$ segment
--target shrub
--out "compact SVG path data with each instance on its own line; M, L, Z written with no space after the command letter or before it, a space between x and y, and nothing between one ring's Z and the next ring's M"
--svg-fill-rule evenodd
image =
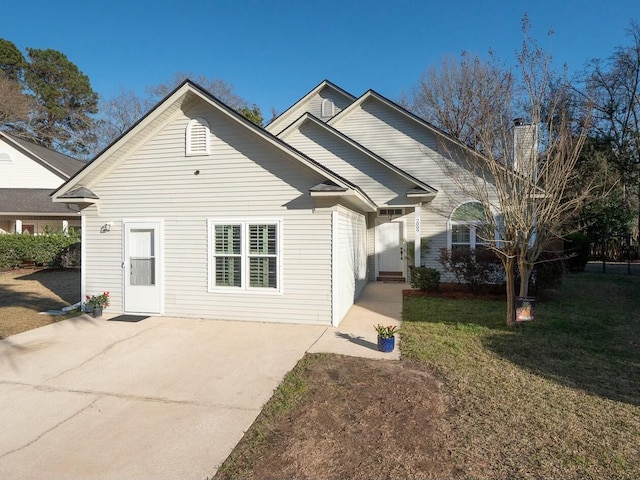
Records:
M61 259L66 250L72 246L79 243L79 238L77 234L71 233L69 236L59 232L54 232L41 235L19 234L6 234L0 235L0 268L14 268L18 267L25 262L32 262L41 265L57 265L61 264Z
M465 283L471 292L478 293L484 285L491 284L503 281L504 277L502 265L499 259L491 250L485 249L479 249L473 250L464 248L450 250L441 248L439 260L445 271L451 273L459 283Z
M422 267L414 267L411 271L411 276L410 283L411 287L425 291L430 291L434 292L439 290L440 278L440 272L434 268Z
M566 263L569 271L574 272L584 272L586 266L589 259L591 244L589 237L582 233L575 233L566 237L565 242L565 250L570 255Z
M537 263L534 268L531 279L530 286L534 291L539 292L549 289L556 289L561 286L565 276L565 266L561 256L555 252L543 252L539 258Z

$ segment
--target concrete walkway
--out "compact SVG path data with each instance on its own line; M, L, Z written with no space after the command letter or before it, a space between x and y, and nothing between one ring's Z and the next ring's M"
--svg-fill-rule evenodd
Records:
M399 323L402 285L369 284L338 330L321 326L231 322L163 317L150 317L136 323L78 317L0 340L0 478L45 479L203 479L213 474L242 437L284 376L306 352L331 352L376 358L398 358L398 350L389 354L377 353L374 323Z
M328 328L319 340L309 349L309 353L333 353L368 358L374 358L396 360L400 358L399 343L399 335L396 335L394 352L384 353L377 350L377 336L374 326L378 324L400 326L402 310L402 291L409 288L408 284L400 283L386 283L376 282L367 284L357 302L349 311L344 319L337 328Z

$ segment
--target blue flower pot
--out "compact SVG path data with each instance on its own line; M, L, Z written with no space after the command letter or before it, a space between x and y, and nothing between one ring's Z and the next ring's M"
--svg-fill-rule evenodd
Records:
M378 345L378 350L382 352L391 352L394 350L395 344L395 337L387 338L383 338L379 336L378 335L377 347Z

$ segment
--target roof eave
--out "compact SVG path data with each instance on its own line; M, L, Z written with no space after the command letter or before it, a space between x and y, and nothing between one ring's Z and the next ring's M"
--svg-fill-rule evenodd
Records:
M353 203L366 212L377 212L378 207L374 202L355 190L351 189L348 189L344 191L310 191L309 193L312 198L341 198Z

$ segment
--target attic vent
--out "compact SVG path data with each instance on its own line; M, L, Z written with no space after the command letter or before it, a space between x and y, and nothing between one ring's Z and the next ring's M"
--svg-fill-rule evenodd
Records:
M328 99L324 99L322 102L321 107L321 117L325 118L326 117L330 117L334 116L334 104L332 100Z
M201 118L195 118L189 122L186 131L186 155L205 155L210 153L210 143L209 138L210 130L208 122Z
M10 155L9 154L4 152L0 152L0 163L12 163L12 159Z

